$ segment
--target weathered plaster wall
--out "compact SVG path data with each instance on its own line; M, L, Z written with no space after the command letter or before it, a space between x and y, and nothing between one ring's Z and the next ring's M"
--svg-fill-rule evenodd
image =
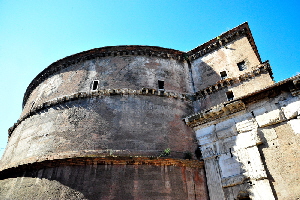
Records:
M250 93L251 93L271 85L275 82L271 78L269 72L270 67L268 61L256 66L256 69L244 74L240 75L239 77L229 78L223 80L217 81L214 85L210 85L210 86L200 91L196 92L197 101L194 102L194 108L195 112L199 112L202 110L208 109L221 103L228 101L227 92L232 92L234 97L233 99L237 99ZM248 89L251 88L252 90Z
M217 81L221 80L220 73L222 71L226 71L228 77L237 77L247 72L254 70L256 66L260 64L260 62L254 52L246 36L244 36L239 39L232 42L226 45L226 48L222 47L210 53L196 59L191 62L193 77L194 82L196 91L201 90L211 85L214 85ZM242 61L245 61L248 68L243 71L239 71L237 64ZM250 87L248 91L251 91Z
M116 56L101 57L76 63L49 76L45 81L40 84L32 91L22 112L21 116L30 111L30 109L36 105L58 97L61 97L75 93L82 92L89 92L91 89L92 83L95 79L99 81L98 89L119 89L126 88L134 90L138 90L144 88L158 89L158 80L164 81L164 87L166 91L181 93L189 93L193 92L189 71L186 62L181 61L170 58L166 58L132 55Z
M141 165L96 165L66 166L61 166L36 170L29 170L23 173L23 176L0 180L0 198L3 200L40 199L88 199L92 200L115 199L167 199L208 200L208 196L205 183L205 177L204 170L187 167L165 166Z
M245 95L249 93L251 93L266 87L271 85L275 83L274 82L270 77L270 74L268 73L263 73L259 75L252 79L242 82L242 84L238 84L228 87L228 90L232 91L235 99L236 99ZM226 97L226 94L225 95Z
M259 99L259 93L256 98L242 99L247 103L245 104L241 101L238 103L227 104L212 109L208 112L190 117L196 134L205 164L209 193L211 199L235 199L247 196L253 199L296 199L300 197L299 174L299 162L300 153L299 149L300 141L299 135L300 113L300 99L298 95L292 96L287 86L287 91L281 90L274 88L272 93L267 98ZM199 120L193 122L193 119Z
M132 155L159 156L165 149L170 148L172 152L171 156L178 158L184 158L184 153L189 152L194 152L196 148L196 143L194 135L191 128L187 127L181 119L189 112L189 102L178 99L149 95L151 96L133 95L116 95L112 96L107 96L81 99L60 104L50 107L39 112L26 119L17 126L10 138L1 161L3 167L9 165L10 167L29 162L35 162L36 158L54 156L61 154L67 156L71 153L79 156L83 150L92 153L103 153L103 155L111 153L115 155Z

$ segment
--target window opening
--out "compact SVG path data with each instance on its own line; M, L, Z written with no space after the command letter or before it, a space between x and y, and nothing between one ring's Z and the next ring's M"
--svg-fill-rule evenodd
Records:
M35 102L33 101L31 105L30 111L33 109Z
M226 71L222 71L221 73L220 71L221 79L222 80L223 80L227 78L227 74Z
M160 90L164 90L164 81L162 81L158 80L158 89Z
M232 91L227 91L229 92L226 92L227 99L228 101L233 100L234 96Z
M92 90L97 90L98 89L99 81L98 80L94 80L92 84Z
M240 71L242 71L246 69L247 69L247 67L245 61L243 61L238 63L237 64L237 65Z

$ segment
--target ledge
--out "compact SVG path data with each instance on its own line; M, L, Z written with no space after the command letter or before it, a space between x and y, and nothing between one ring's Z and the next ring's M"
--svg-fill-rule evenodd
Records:
M216 92L223 89L236 83L241 83L245 81L247 81L263 73L269 73L272 78L272 72L271 68L269 64L269 61L265 61L265 62L259 65L258 65L256 69L241 75L239 77L235 77L229 78L222 80L218 81L216 84L209 86L204 89L197 92L196 93L196 99L203 98L208 95Z
M236 101L227 102L216 106L211 108L212 109L205 110L199 113L197 113L193 115L187 116L184 120L187 125L192 128L208 122L213 121L215 120L246 109L246 108L245 104L241 101L240 100L236 100Z
M24 175L24 172L32 170L40 170L40 169L57 167L66 166L71 166L94 165L142 165L165 166L175 166L182 167L199 168L203 168L204 164L204 161L195 160L167 158L147 157L130 157L112 156L100 157L86 156L84 157L80 157L60 159L45 160L41 162L36 162L28 164L19 165L15 167L8 168L0 170L0 180L2 179L16 177Z
M18 125L26 119L34 115L43 110L59 104L68 102L80 99L98 97L104 96L127 95L145 95L149 96L150 95L178 99L185 100L189 100L193 99L193 95L191 94L178 94L178 93L163 91L165 92L158 91L154 89L147 88L143 88L139 90L134 90L126 88L121 88L123 89L101 89L88 92L79 92L74 94L68 95L50 100L38 105L35 105L31 110L22 116L13 126L8 129L8 136L10 137L12 133Z
M300 74L290 78L274 84L262 89L238 98L238 99L227 102L225 102L211 108L189 116L183 119L187 125L193 128L202 124L213 121L220 118L225 117L230 114L232 114L246 109L246 105L249 103L252 103L264 98L269 97L273 97L277 96L282 92L290 92L294 96L300 95Z

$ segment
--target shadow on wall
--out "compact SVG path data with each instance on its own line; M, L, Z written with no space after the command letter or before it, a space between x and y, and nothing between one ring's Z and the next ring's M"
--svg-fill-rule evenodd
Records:
M218 72L213 69L209 64L205 62L199 59L193 63L192 70L192 74L194 83L194 87L196 94L196 100L194 103L194 112L196 113L229 100L233 100L234 96L231 90L228 89L228 83L221 84L220 81L228 78L226 71Z
M22 175L18 175L14 174L14 178L0 180L0 195L1 199L50 199L96 199L143 199L146 197L152 199L167 199L165 198L184 199L194 198L201 199L208 199L205 183L204 172L203 170L187 168L188 167L164 166L138 165L99 165L68 166L63 166L37 170L32 170L28 171ZM18 185L23 187L14 187Z

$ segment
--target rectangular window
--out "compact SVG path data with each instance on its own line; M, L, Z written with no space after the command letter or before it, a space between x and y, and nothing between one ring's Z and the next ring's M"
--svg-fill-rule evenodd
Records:
M228 91L227 93L226 91L227 100L230 101L234 99L234 96L232 91Z
M227 74L226 71L222 71L221 73L220 71L221 79L222 80L223 80L227 78Z
M93 90L97 90L98 89L99 81L98 80L94 80L92 83L92 85L91 89Z
M164 81L158 80L158 89L160 90L164 90Z
M247 69L247 67L245 61L243 61L238 63L237 64L237 65L240 71L242 71L246 69Z

